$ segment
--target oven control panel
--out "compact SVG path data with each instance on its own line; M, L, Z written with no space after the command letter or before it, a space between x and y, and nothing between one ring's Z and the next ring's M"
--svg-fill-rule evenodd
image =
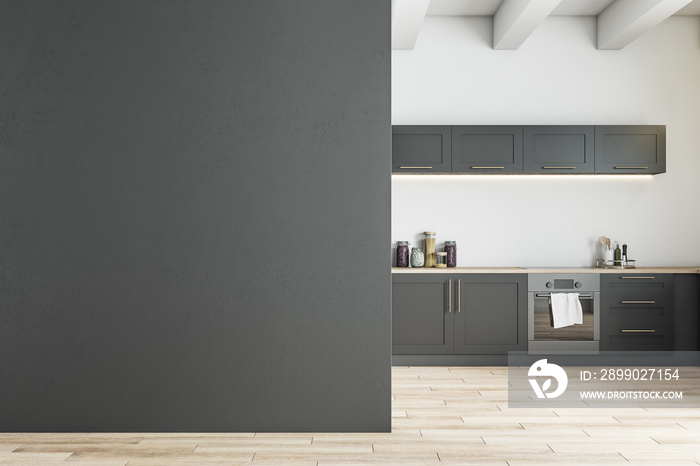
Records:
M600 278L599 274L528 274L528 291L553 291L566 292L589 291L600 291Z
M579 281L574 281L574 279L554 279L553 281L549 281L545 283L546 288L556 290L570 290L576 288L582 288L583 284Z

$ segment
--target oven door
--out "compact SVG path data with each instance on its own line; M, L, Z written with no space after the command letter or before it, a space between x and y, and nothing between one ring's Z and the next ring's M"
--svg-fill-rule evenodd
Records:
M599 292L579 292L579 298L583 313L583 323L555 329L552 323L550 292L529 292L528 333L529 349L541 350L545 351L566 350L597 350L599 346Z
M546 292L538 292L534 294L534 341L594 341L594 320L593 293L579 293L579 300L581 304L583 313L583 323L560 328L554 328L551 305L550 293Z

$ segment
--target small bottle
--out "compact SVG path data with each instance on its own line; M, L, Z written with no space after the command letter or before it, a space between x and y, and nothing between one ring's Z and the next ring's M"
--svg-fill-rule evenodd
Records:
M445 241L444 251L447 253L447 267L456 267L457 263L457 253L456 255L457 247L455 241Z
M396 263L397 267L409 267L409 248L408 246L410 243L406 241L397 241L396 254Z
M615 242L614 259L614 265L617 266L622 266L622 253L619 244L619 242Z

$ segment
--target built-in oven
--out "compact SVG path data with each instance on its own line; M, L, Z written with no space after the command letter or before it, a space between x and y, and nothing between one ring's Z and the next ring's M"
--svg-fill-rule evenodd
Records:
M600 336L600 281L599 274L594 273L586 274L577 273L567 274L528 274L528 351L598 351ZM552 311L551 298L552 293L576 293L581 306L582 314L582 323L559 328L555 328Z

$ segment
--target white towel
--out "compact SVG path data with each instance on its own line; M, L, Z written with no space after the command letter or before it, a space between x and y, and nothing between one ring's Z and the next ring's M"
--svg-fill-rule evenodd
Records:
M554 328L560 328L583 323L583 313L578 293L551 293L551 304Z

